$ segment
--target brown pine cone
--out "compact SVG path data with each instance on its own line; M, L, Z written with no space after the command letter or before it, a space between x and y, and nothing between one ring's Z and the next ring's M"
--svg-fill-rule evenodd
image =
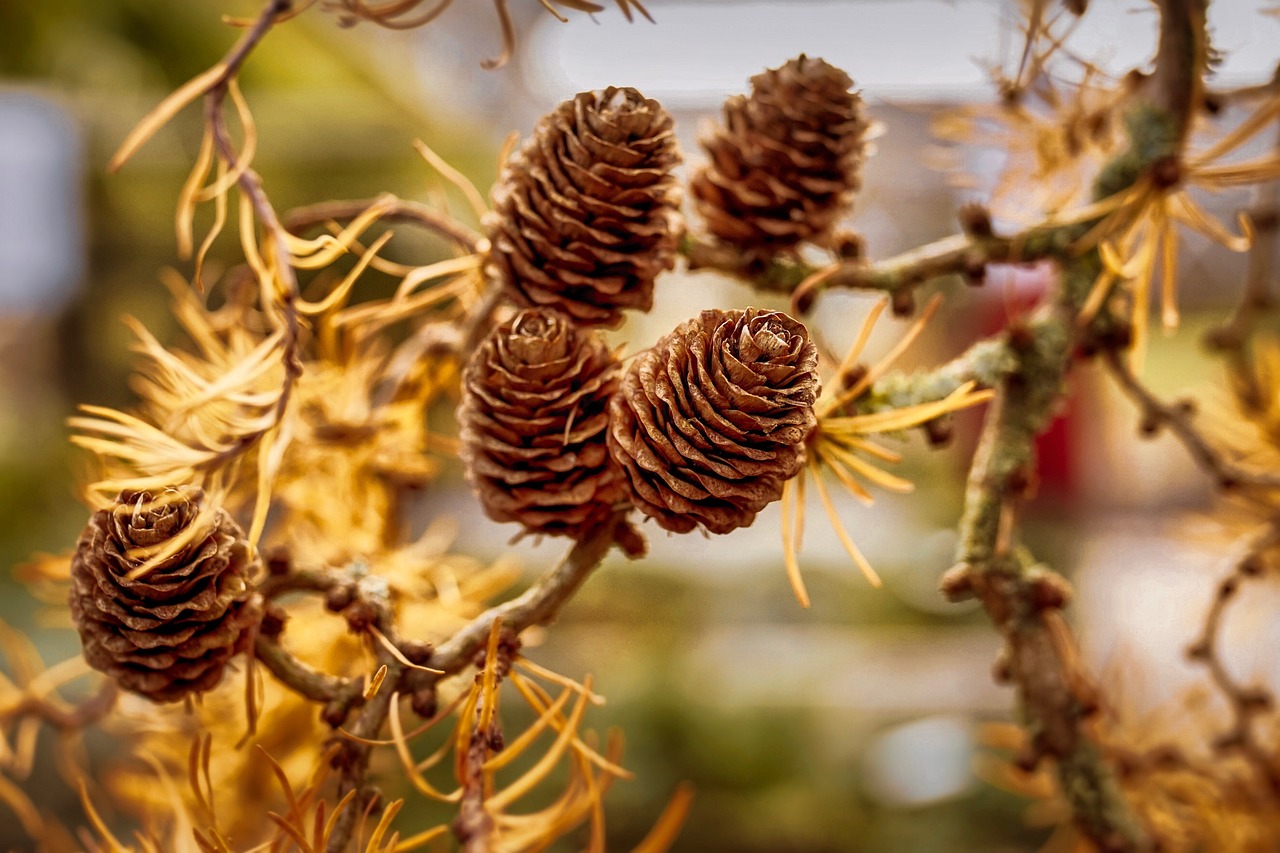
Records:
M859 94L849 91L854 83L846 73L820 59L802 56L752 78L752 94L733 96L723 105L724 125L702 141L711 161L691 179L690 189L709 233L762 259L809 241L823 246L831 240L836 224L850 211L853 194L861 187L860 168L865 158L867 121Z
M700 525L715 534L750 525L761 508L780 497L784 483L801 469L805 455L805 440L816 424L814 405L819 393L816 349L802 324L783 313L750 308L732 311L709 310L684 323L631 363L612 402L609 438L609 451L624 469L632 502L665 529L685 533Z
M655 277L673 266L681 231L680 192L671 171L680 161L672 118L658 102L646 99L636 89L611 87L601 92L583 92L543 118L520 153L512 157L496 189L494 209L485 222L492 243L489 268L519 303L528 306L557 308L581 324L615 326L621 322L623 309L650 310Z
M129 556L136 549L155 551L196 522L205 494L198 488L187 487L159 492L122 492L111 507L95 512L80 538L72 562L69 603L88 664L112 677L121 687L159 702L171 702L215 687L232 656L246 648L263 609L249 582L255 555L240 528L222 508L215 509L211 525L178 552L142 576L130 580L127 575L146 561L145 553Z
M579 538L610 516L614 504L624 497L620 474L606 450L607 402L618 386L618 361L598 333L577 329L568 317L548 309L526 309L490 333L471 358L463 376L464 392L458 416L461 432L461 456L486 514L497 522L518 521L528 532Z

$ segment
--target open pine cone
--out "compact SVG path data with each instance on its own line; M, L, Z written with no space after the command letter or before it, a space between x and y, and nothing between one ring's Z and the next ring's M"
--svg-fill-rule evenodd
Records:
M730 97L723 106L724 125L702 141L711 162L691 179L690 189L709 233L762 259L805 242L826 245L840 219L849 212L853 195L860 187L860 168L865 158L867 121L859 94L849 91L854 83L846 73L820 59L802 56L752 78L752 94Z
M598 333L577 329L567 317L548 309L527 309L491 332L472 357L464 374L464 396L459 412L463 461L487 516L497 521L517 521L532 533L580 537L611 515L613 505L624 497L620 473L605 448L609 398L618 386L618 361Z
M655 276L672 267L681 230L679 189L671 171L680 161L672 119L662 106L631 88L609 88L601 92L583 92L543 118L520 153L513 156L496 188L494 210L485 221L491 241L490 268L517 301L526 306L557 308L581 324L615 326L621 322L623 309L650 310Z
M609 450L624 469L632 502L665 529L685 533L700 525L715 534L749 525L764 506L780 497L784 482L799 472L805 457L805 440L816 424L814 404L818 396L817 351L802 324L783 313L751 309L731 311L709 310L684 323L631 363L611 404Z
M220 680L231 657L246 648L261 616L261 603L249 583L254 554L237 523L220 507L214 511L211 523L175 554L141 576L130 580L128 574L145 562L145 552L153 553L197 522L205 494L198 488L182 488L158 492L122 492L111 507L95 512L80 538L72 562L69 603L88 664L112 677L121 687L162 703L212 689Z

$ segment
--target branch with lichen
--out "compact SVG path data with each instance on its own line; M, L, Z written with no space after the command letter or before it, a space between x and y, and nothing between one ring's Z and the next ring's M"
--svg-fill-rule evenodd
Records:
M1069 600L1068 586L1060 576L1034 561L1016 542L1016 520L1020 502L1031 494L1035 473L1035 440L1053 415L1070 362L1075 318L1068 306L1058 304L1047 310L1009 343L1018 365L998 387L997 397L987 417L968 481L957 566L944 581L944 591L953 599L977 597L1006 641L1006 652L999 672L1017 687L1033 749L1025 761L1031 767L1044 758L1055 759L1061 787L1070 804L1076 825L1103 851L1149 850L1151 840L1131 815L1110 767L1085 726L1099 706L1094 689L1081 671L1073 638L1059 611Z
M1004 669L1019 690L1033 745L1032 763L1043 757L1055 758L1061 788L1071 806L1075 823L1101 850L1149 850L1153 840L1132 815L1103 755L1085 727L1088 719L1098 709L1098 697L1076 667L1074 641L1058 612L1065 600L1061 578L1034 564L1015 544L1017 505L1027 494L1034 479L1034 441L1049 421L1060 398L1079 333L1078 314L1101 269L1096 251L1065 263L1058 299L1039 310L1028 325L1007 336L1018 366L1002 383L997 401L988 416L969 477L958 554L959 569L950 576L950 592L976 595L1007 641L1007 663ZM1161 36L1152 106L1134 115L1154 125L1149 131L1136 124L1132 148L1099 177L1099 193L1109 193L1178 152L1202 73L1205 41L1203 5L1193 0L1169 0L1161 4Z
M1063 269L1055 299L993 340L984 341L937 373L887 381L880 393L898 400L943 392L959 378L971 378L978 364L998 394L987 415L968 480L957 565L944 580L944 592L953 599L977 597L1006 640L1006 653L998 672L1017 686L1033 746L1024 760L1029 766L1051 757L1077 826L1103 851L1150 850L1152 839L1131 813L1108 762L1086 726L1100 705L1095 689L1081 670L1073 637L1059 611L1069 600L1069 587L1056 573L1037 563L1016 541L1018 505L1034 491L1036 440L1056 411L1077 348L1115 348L1121 343L1105 326L1113 320L1103 311L1085 325L1078 318L1103 267L1096 249L1072 250L1090 221L1037 229L1014 241L997 239L978 217L963 233L878 265L852 258L823 269L793 265L754 271L730 257L686 245L691 264L751 275L766 288L790 291L801 309L810 307L812 294L830 287L861 287L902 293L927 280L952 273L973 273L987 263L1055 258ZM1167 0L1161 4L1160 52L1149 99L1130 114L1131 148L1103 169L1096 186L1099 199L1113 195L1180 152L1191 109L1199 92L1205 57L1204 8L1198 0ZM1148 400L1148 408L1176 426L1186 422Z
M798 257L778 256L764 262L727 244L702 242L689 235L680 246L691 270L713 270L748 280L756 290L789 294L798 313L806 313L820 292L842 289L878 290L894 295L897 313L911 313L910 294L916 287L942 277L960 275L973 284L982 284L986 266L1001 263L1029 263L1046 259L1067 259L1079 229L1072 224L1045 223L1012 235L996 235L983 208L970 205L961 211L962 233L936 241L879 262L857 256L839 259L827 265L813 264Z

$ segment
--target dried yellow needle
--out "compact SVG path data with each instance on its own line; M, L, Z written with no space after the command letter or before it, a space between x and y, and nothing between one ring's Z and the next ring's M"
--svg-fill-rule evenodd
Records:
M633 849L633 853L664 853L674 842L686 821L694 796L693 784L682 782L677 787L658 819L644 839Z
M113 173L117 171L162 127L187 105L208 91L222 79L227 67L222 63L218 63L186 83L168 96L139 122L128 135L108 164L108 171Z
M373 698L377 693L385 678L388 669L386 664L382 664L372 678L364 691L363 698L367 701Z
M785 568L790 586L797 601L804 608L810 607L810 599L799 566L797 549L795 541L795 526L793 522L794 509L797 499L796 479L805 475L803 471L784 484L781 500L781 516L782 538Z

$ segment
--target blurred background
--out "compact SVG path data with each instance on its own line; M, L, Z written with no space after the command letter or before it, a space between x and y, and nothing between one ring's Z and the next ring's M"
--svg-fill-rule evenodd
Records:
M641 838L678 779L693 780L699 795L678 849L758 851L986 851L1035 849L1049 835L1024 800L984 781L984 723L1010 719L1014 695L989 677L1000 642L981 611L942 602L936 584L950 562L976 418L962 416L956 442L938 451L913 438L900 472L918 484L913 496L881 495L872 509L837 497L846 524L887 582L881 591L867 586L813 506L802 560L814 606L805 612L792 599L782 568L776 504L747 529L716 539L651 532L652 556L637 564L610 559L531 656L567 675L592 674L609 703L594 721L626 730L627 764L638 776L611 791L609 825L619 850ZM940 159L930 124L947 110L993 99L987 69L1020 51L1018 4L977 0L646 0L656 22L626 22L616 8L561 24L530 0L511 4L520 36L514 60L496 72L479 67L501 47L491 4L462 0L426 30L392 33L366 25L344 30L318 8L273 32L242 73L261 141L255 163L278 209L334 198L439 198L445 184L412 150L419 137L487 191L503 140L579 90L633 84L674 112L690 166L699 162L698 130L752 75L805 51L849 70L883 129L852 223L877 259L953 232L956 207L989 194L1003 161L992 148L963 153L969 181L930 167ZM104 164L134 123L169 92L219 59L236 35L219 16L255 14L258 5L244 0L8 0L0 5L0 568L71 548L86 516L75 489L81 466L62 422L79 402L128 407L129 334L118 318L137 315L166 343L176 340L158 270L174 264L173 206L200 139L198 110L185 111L116 176ZM1139 721L1194 688L1202 676L1182 660L1231 554L1206 518L1209 489L1173 439L1138 441L1135 412L1089 367L1075 375L1071 403L1042 445L1043 484L1026 526L1035 553L1070 576L1080 594L1072 611L1088 661L1120 711ZM1183 328L1151 342L1147 375L1158 392L1200 391L1212 399L1220 374L1197 346L1203 330L1222 319L1238 292L1244 260L1193 236L1183 242ZM1033 274L995 273L981 291L947 284L945 307L903 366L936 364L1026 309L1041 284ZM1276 64L1280 20L1257 15L1267 4L1233 0L1210 6L1222 86L1266 81ZM660 280L653 314L632 319L616 336L634 352L703 307L784 306L721 277L675 272ZM560 544L504 546L513 531L482 519L456 469L421 509L422 521L452 517L461 549L486 559L515 552L531 575L558 557ZM1152 50L1155 13L1145 2L1097 2L1071 44L1114 72L1145 64ZM1225 643L1233 669L1278 683L1276 598L1254 597L1227 621ZM76 652L75 635L45 627L25 590L0 575L0 617L32 637L49 663ZM860 295L826 295L815 310L814 332L838 352L849 345L871 302ZM38 768L26 789L74 814L78 806L49 768ZM903 321L882 320L871 346L882 353L905 329ZM0 804L0 849L24 850L24 843ZM1246 193L1205 202L1228 220L1251 200ZM402 251L425 262L436 247L426 239Z

